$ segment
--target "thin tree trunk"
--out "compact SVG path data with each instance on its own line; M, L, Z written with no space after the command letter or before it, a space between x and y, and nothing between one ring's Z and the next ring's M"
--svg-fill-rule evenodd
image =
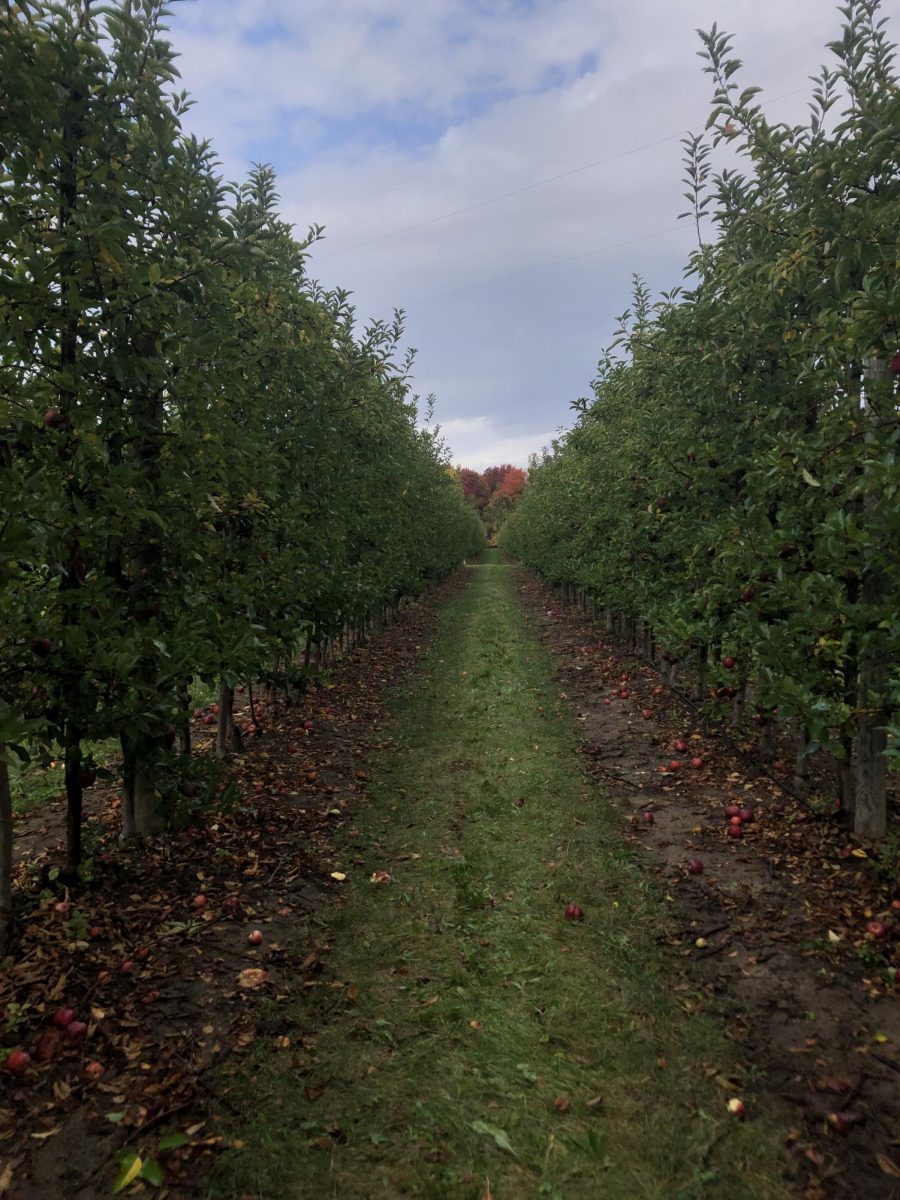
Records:
M7 953L12 939L13 927L12 879L13 830L11 790L8 765L0 758L0 957Z
M219 685L218 702L219 707L215 751L216 758L224 760L235 748L234 725L233 711L234 691L222 678Z
M67 802L67 841L66 872L68 876L75 877L82 860L83 787L81 775L82 764L81 731L72 721L67 721L65 728L64 762L65 766L65 786Z

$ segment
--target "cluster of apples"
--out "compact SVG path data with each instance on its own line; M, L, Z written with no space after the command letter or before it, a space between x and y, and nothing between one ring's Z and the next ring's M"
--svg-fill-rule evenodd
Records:
M87 1034L87 1024L77 1018L75 1011L63 1005L52 1014L50 1022L52 1027L43 1034L37 1043L36 1057L39 1062L49 1062L61 1048L67 1045L76 1046L83 1042ZM17 1076L23 1076L32 1062L32 1055L24 1049L17 1049L8 1054L3 1064L3 1069L10 1074ZM84 1067L84 1077L90 1081L95 1081L101 1077L104 1070L101 1064L91 1061Z
M752 823L755 815L752 809L731 803L724 810L724 815L727 822L726 831L727 835L734 839L742 839L744 826Z
M673 758L666 763L662 764L659 769L661 773L676 773L685 765L682 760ZM673 743L673 748L676 753L683 755L689 753L690 748L684 738L676 738ZM693 755L686 763L692 770L701 770L705 764L704 758L700 755Z

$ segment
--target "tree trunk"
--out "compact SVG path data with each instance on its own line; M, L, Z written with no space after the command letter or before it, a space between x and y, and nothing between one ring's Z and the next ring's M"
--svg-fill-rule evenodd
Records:
M82 763L81 740L81 730L72 722L67 720L65 730L65 747L64 752L65 774L65 785L67 804L67 841L66 874L74 879L82 860L83 786L81 776Z
M235 748L234 723L233 712L234 690L222 678L219 685L218 702L219 707L215 748L215 757L219 759L225 759Z
M877 519L878 498L871 484L865 490L864 509L873 551L868 552L863 565L861 599L867 627L859 645L857 700L858 719L854 739L855 833L862 838L880 838L885 835L887 824L887 773L886 768L887 732L888 647L881 620L889 598L887 578L878 558L879 546L887 543L879 534L882 528ZM881 389L888 379L886 364L880 359L868 359L865 365L865 398L861 405L861 415L868 424L877 419ZM872 444L875 435L870 429L865 438L866 444ZM893 397L888 401L893 409Z
M0 956L6 955L10 946L13 930L12 879L13 827L11 793L8 764L0 758Z
M142 838L156 835L162 830L162 822L160 808L160 797L154 785L154 774L147 756L139 751L135 761L133 799L134 824L137 836Z
M706 687L706 675L708 652L708 647L705 645L699 645L696 651L696 664L697 670L693 695L694 701L700 701L704 699Z

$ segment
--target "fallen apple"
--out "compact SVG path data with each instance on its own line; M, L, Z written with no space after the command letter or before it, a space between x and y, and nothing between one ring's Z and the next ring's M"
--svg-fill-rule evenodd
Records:
M671 760L668 764L668 770L672 772L678 771L681 766L680 760Z
M881 940L885 938L888 932L887 926L881 921L874 920L868 922L866 927L868 935L877 940Z
M55 1012L51 1018L52 1022L57 1028L62 1029L66 1028L75 1018L76 1014L71 1008L62 1007Z
M31 1061L31 1057L28 1052L21 1050L11 1051L4 1063L4 1069L12 1074L19 1075L23 1074Z
M674 740L673 746L676 752L683 754L687 752L688 746L686 742L683 739L679 738Z
M754 818L754 811L748 808L742 808L739 813L739 818L741 822L745 824L753 822Z
M653 710L646 708L642 710L642 718L645 720L649 720L653 718Z
M743 830L740 824L734 825L729 825L726 831L728 836L734 839L739 839L743 837Z
M566 906L565 913L565 918L569 920L578 921L583 920L584 916L583 910L577 903L570 903Z
M694 875L698 875L704 872L704 866L701 860L697 859L689 859L686 864L686 869L689 874Z
M724 813L727 818L730 819L740 816L740 807L734 804L730 804L724 809Z
M87 1031L87 1026L84 1022L75 1020L68 1025L65 1030L65 1035L69 1040L74 1042L83 1039Z
M736 1097L731 1097L727 1103L727 1111L733 1116L739 1119L743 1119L746 1113L746 1109L744 1103Z
M99 1062L93 1061L85 1065L83 1074L86 1079L91 1082L95 1082L102 1078L105 1069Z
M133 960L125 960L120 967L120 973L126 975L133 973L135 965Z
M257 930L252 930L248 936L248 942L252 945L257 946L261 944L263 940L263 935L261 931Z
M722 666L729 670L733 669L736 664L736 660L730 656L725 656L722 660Z
M207 903L207 897L203 894L199 894L194 897L193 902L194 907L198 909L202 909L206 907Z
M648 825L654 825L655 819L653 812L647 811L643 813L643 822Z
M704 764L702 757L696 756L691 759L691 764L692 769L701 769Z

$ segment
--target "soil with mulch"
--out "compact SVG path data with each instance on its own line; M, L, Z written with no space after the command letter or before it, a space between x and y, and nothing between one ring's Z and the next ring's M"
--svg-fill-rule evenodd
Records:
M549 587L526 571L519 571L518 588L530 622L558 663L557 679L580 724L588 767L623 814L630 837L640 845L673 907L672 950L685 961L686 973L681 989L685 1010L713 1005L746 1053L745 1119L767 1110L767 1096L776 1095L794 1115L784 1141L804 1170L803 1200L879 1200L900 1197L900 986L891 982L891 968L900 965L900 911L891 907L896 896L871 870L873 847L856 843L838 817L818 817L794 794L785 771L757 771L730 736L667 688L656 669L616 644L579 610L563 606ZM739 838L729 837L724 807L734 804L753 811ZM867 935L866 924L874 918L889 928L883 940ZM688 861L702 862L702 873L689 874ZM679 754L672 745L679 738L689 749Z
M0 1071L0 1194L12 1200L93 1200L108 1196L125 1162L140 1154L146 1181L163 1180L156 1197L200 1195L205 1170L222 1145L216 1122L215 1069L266 1037L276 1053L283 1038L278 1006L317 981L326 947L317 935L316 909L341 882L332 848L335 831L350 821L355 799L366 785L365 755L387 745L381 730L384 696L414 668L442 602L466 582L460 571L419 602L405 607L395 625L348 654L294 706L255 711L261 736L250 739L226 767L236 801L137 851L119 846L119 799L111 788L95 787L89 800L87 825L94 852L94 877L76 894L48 881L52 864L63 860L64 808L61 800L19 821L18 935L0 978L3 1059L16 1048L32 1056L23 1074ZM194 731L196 753L209 753L213 732L198 719ZM87 1026L72 1038L68 1025L73 1017ZM235 717L244 723L249 715L239 703Z

